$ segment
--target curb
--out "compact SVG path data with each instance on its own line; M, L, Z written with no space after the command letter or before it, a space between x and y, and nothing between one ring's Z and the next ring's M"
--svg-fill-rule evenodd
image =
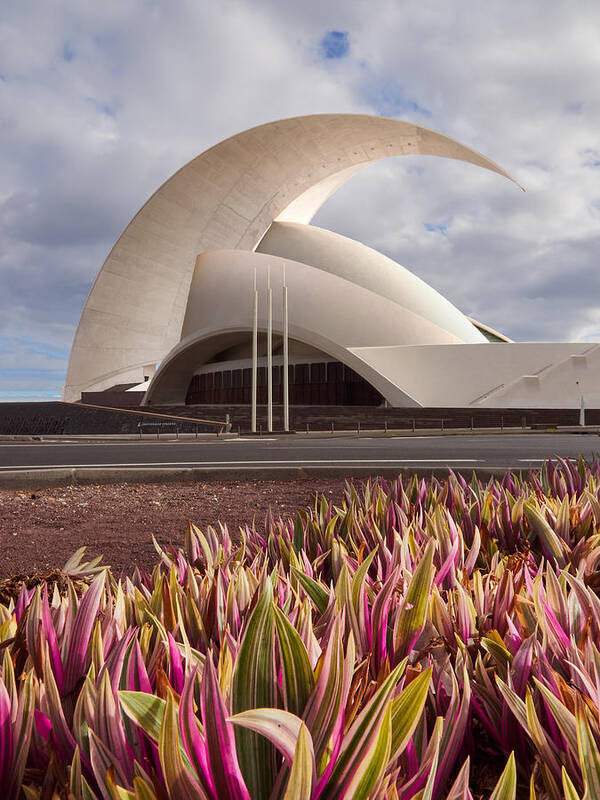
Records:
M272 481L283 482L314 478L365 478L379 476L387 478L396 478L400 475L411 476L415 474L425 477L433 476L443 478L448 476L450 468L437 467L399 468L384 467L377 469L356 466L342 469L338 467L252 467L242 470L225 467L219 468L155 468L87 468L23 470L0 471L0 490L13 489L34 489L93 484L109 484L122 483L129 484L219 482L228 481ZM474 470L480 478L485 479L511 471L508 467L487 467L478 469L453 469L454 474L460 473L469 479Z

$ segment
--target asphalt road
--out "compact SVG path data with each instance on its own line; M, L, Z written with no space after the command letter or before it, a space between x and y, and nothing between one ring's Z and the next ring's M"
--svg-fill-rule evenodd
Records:
M0 443L0 472L22 469L32 470L54 468L138 468L159 467L206 468L218 470L303 467L351 469L357 468L380 469L407 468L504 469L522 469L540 464L543 460L557 455L575 458L581 454L588 460L600 452L600 439L599 435L553 434L520 434L370 438L366 436L347 438L311 438L298 434L294 436L232 439L207 441L135 442L47 442Z

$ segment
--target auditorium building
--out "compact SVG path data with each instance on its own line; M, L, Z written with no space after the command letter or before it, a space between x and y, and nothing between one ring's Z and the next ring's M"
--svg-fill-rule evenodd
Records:
M575 408L583 394L587 406L600 407L600 345L587 343L517 343L461 311L408 269L361 243L309 224L319 207L350 177L381 158L421 154L460 160L513 180L506 172L490 160L442 134L398 120L362 115L330 114L286 119L255 127L213 146L176 172L150 198L123 231L98 274L81 315L70 356L64 399L74 402L87 392L143 391L143 405L249 405L254 373L257 379L257 403L266 403L269 362L271 366L273 403L282 402L285 364L290 405L489 408ZM257 329L256 350L253 346L253 327Z

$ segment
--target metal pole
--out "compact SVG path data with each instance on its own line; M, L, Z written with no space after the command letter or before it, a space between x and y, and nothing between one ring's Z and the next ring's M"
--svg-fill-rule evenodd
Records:
M270 264L267 267L267 289L268 311L267 351L267 382L268 392L267 423L268 433L272 432L273 428L272 408L273 402L272 367L272 293L270 269Z
M252 433L256 433L257 397L257 348L258 326L258 296L257 285L256 268L254 268L254 277L253 288L254 292L253 307L253 321L252 344L252 378L251 401L251 429Z
M288 346L288 301L286 280L285 267L285 263L283 266L283 377L283 423L284 431L289 432L289 389L288 382L289 372L288 363L289 359Z

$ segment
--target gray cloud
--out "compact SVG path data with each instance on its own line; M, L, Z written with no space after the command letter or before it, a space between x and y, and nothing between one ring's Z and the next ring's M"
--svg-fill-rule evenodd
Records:
M331 111L378 113L409 119L453 136L496 160L528 188L526 195L496 175L461 164L430 158L398 159L377 165L351 180L320 211L315 222L384 251L425 279L468 313L517 339L600 339L599 271L596 265L600 216L599 163L600 98L598 90L600 6L544 0L445 3L440 0L351 0L343 4L313 0L223 0L219 3L198 3L193 0L126 0L108 5L70 0L54 5L37 0L7 0L0 23L0 281L0 398L59 392L71 339L88 289L116 237L142 203L172 172L211 144L248 127L285 116ZM326 58L323 42L332 30L346 35L339 58Z

